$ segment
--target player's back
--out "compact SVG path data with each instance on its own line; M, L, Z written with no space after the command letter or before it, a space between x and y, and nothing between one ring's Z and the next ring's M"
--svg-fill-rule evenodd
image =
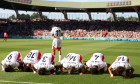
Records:
M118 56L115 61L116 62L128 62L129 64L129 58L126 56Z
M61 34L61 28L57 27L54 27L52 30L51 34L55 35L54 36L54 38L60 38Z
M94 61L104 61L104 55L101 53L94 53L91 57L91 59L89 60Z
M7 55L7 56L4 60L4 61L9 62L15 62L22 58L20 53L17 51L12 51L11 53Z
M39 61L39 62L41 65L52 64L53 63L55 58L53 57L55 56L50 53L45 53L45 55L44 53L42 57Z
M67 62L76 63L82 62L82 56L79 54L72 53L68 55L70 56L67 58Z
M41 54L39 50L31 50L26 56L23 61L26 63L27 62L32 63L30 64L35 63L36 63L40 60L41 56Z

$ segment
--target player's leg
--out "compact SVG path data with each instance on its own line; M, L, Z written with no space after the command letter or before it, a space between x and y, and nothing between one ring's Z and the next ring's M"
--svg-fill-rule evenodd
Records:
M4 42L5 40L5 36L3 40Z
M53 39L52 46L52 54L55 56L56 44L56 39Z
M4 61L1 61L2 71L6 70L5 69L4 65L5 65Z
M7 41L7 37L5 37L5 41Z
M59 55L59 62L61 62L61 49L58 49Z
M57 46L59 54L59 62L61 62L61 53L62 55L61 50L61 39L57 39Z
M38 65L36 64L32 64L31 67L33 71L34 74L37 74Z
M125 72L126 78L130 78L132 75L134 71L134 69L135 68L131 67L132 68L125 71L126 73Z

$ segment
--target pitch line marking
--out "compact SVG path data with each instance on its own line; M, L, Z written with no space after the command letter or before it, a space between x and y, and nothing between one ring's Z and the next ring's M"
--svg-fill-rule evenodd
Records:
M1 84L3 82L7 83L5 82L10 83L19 83L32 84L55 84L53 83L42 83L30 82L22 82L14 81L10 81L0 80Z

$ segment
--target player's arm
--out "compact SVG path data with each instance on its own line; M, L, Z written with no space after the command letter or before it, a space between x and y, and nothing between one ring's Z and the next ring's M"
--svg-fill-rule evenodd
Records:
M33 71L34 74L37 74L37 70L34 68L34 64L32 64L31 67Z
M108 73L109 73L108 68L112 65L108 63L107 64L107 71L106 69L105 74Z
M24 65L24 62L23 61L19 61L18 71L23 71L24 66L23 68Z
M86 63L83 64L84 68L84 73L87 73L88 71L88 65L87 67Z
M113 75L111 65L108 69L109 72L111 77L115 77Z
M62 37L64 33L62 31L61 35Z

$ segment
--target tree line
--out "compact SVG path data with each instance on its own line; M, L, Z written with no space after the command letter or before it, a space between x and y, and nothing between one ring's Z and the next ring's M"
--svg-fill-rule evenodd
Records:
M18 19L33 19L40 18L40 17L39 13L33 13L32 15L26 14L20 14L18 15ZM14 14L10 16L9 15L9 19L17 19L17 18ZM45 19L47 19L47 16L43 15L41 16Z

